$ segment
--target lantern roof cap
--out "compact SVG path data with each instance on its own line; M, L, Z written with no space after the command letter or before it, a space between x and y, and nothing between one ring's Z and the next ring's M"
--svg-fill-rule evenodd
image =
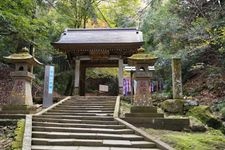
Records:
M138 49L138 53L136 54L134 54L130 57L128 57L128 63L129 65L144 64L150 64L148 65L153 66L156 61L158 58L154 55L151 53L145 53L145 49L141 47L141 48Z
M25 47L23 48L19 51L19 52L11 54L11 55L3 57L9 62L14 63L25 63L30 64L35 66L40 65L42 65L42 63L40 62L34 57L30 54L29 55L29 50Z

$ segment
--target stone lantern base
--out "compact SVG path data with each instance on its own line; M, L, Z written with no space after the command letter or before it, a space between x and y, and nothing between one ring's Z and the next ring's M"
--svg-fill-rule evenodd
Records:
M31 82L25 79L15 79L14 85L10 96L9 99L9 104L14 105L23 105L32 106L33 104L32 94L31 87Z
M137 83L136 92L134 96L134 98L133 105L136 106L152 106L152 101L151 94L149 89L150 81L148 78L138 78L136 79Z

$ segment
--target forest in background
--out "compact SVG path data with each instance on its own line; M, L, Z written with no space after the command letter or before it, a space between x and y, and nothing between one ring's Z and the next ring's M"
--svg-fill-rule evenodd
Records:
M109 28L136 27L140 29L144 34L146 52L151 52L158 56L159 60L156 65L157 72L156 73L159 77L164 79L166 92L171 94L171 76L170 61L172 57L182 57L183 81L185 85L185 95L201 96L197 98L222 99L225 95L225 79L224 66L225 60L223 59L225 55L225 2L222 0L148 0L143 1L139 0L6 0L0 3L0 55L6 56L20 49L25 46L30 49L30 53L35 55L39 60L45 64L54 64L56 67L56 79L62 76L70 83L72 82L71 72L64 72L72 68L66 59L66 56L53 49L50 43L56 41L65 28ZM56 90L68 89L66 93L70 93L70 87L73 85L64 84L56 81ZM43 78L43 67L34 70L38 77L36 82L41 83ZM2 56L0 60L4 62Z

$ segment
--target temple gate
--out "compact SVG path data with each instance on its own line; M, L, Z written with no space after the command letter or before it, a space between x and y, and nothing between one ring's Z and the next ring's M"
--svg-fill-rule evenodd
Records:
M52 43L53 46L60 51L66 53L69 60L71 64L74 64L75 70L74 93L76 95L85 96L85 80L86 68L91 67L118 67L118 76L119 94L123 94L123 64L127 64L127 57L130 57L132 54L137 53L138 48L140 48L143 44L143 39L142 32L134 28L114 29L109 29L66 29L62 34L59 41Z

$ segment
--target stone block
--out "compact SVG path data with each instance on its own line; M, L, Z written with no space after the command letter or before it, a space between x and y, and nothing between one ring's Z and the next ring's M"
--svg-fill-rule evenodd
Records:
M166 100L161 103L161 107L165 112L174 113L183 113L184 109L184 100L180 99L170 99Z
M0 113L1 114L24 114L35 113L41 109L40 106L40 105L29 106L25 105L5 105L3 106L2 107Z
M151 118L158 117L164 117L164 114L160 113L127 113L126 112L125 117L153 117Z
M126 120L126 121L138 127L152 128L157 129L162 129L169 130L180 131L186 129L188 129L190 125L189 120L190 119L183 119L165 118L151 118L147 117L143 118L137 117L129 117L124 119Z
M131 113L157 113L157 107L149 106L135 106L131 107Z

